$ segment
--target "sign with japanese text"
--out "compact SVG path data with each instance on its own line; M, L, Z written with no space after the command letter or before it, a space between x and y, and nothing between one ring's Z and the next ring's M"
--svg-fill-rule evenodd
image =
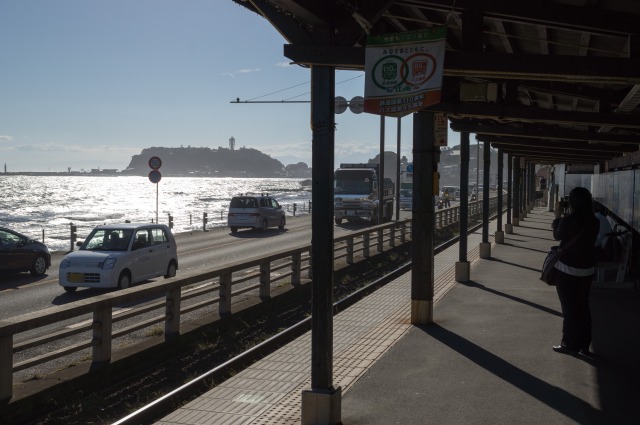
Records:
M381 35L368 37L365 55L365 90L364 111L373 114L399 117L418 111L423 108L440 102L446 35L446 27L435 27L425 30Z
M438 112L434 114L434 146L447 146L448 134L448 122L446 114Z

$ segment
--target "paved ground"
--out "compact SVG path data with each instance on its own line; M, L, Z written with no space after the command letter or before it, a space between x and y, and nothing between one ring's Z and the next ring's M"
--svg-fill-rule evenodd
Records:
M595 363L552 352L551 345L559 343L562 319L555 289L539 281L539 269L548 247L553 244L550 229L551 213L536 208L505 240L505 244L492 246L492 259L478 260L477 255L480 235L474 234L469 240L472 281L461 285L453 282L452 268L457 258L457 244L436 257L436 302L434 310L434 324L422 327L410 326L410 274L405 275L337 315L334 321L334 384L342 388L342 424L640 424L639 360L640 356L640 296L633 290L594 288L592 292L594 334L592 350L597 356ZM160 424L300 424L300 393L309 386L310 334L306 334L161 420Z

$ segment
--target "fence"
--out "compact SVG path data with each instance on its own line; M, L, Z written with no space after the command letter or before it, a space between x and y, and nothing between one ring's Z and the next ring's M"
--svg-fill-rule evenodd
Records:
M285 284L298 285L302 283L304 271L309 272L311 244L300 247L274 252L262 257L235 262L212 270L143 285L11 318L0 322L0 400L8 400L12 397L13 373L85 350L90 349L92 362L96 365L107 363L111 360L113 339L163 323L165 339L171 338L179 333L181 319L191 312L216 305L218 313L222 316L231 314L232 301L244 294L252 293L264 300L269 299L274 286ZM353 255L362 251L362 256L368 257L373 250L382 251L382 244L395 245L408 239L410 230L410 220L390 223L366 229L335 239L336 250L348 250L352 255L345 261L354 262ZM121 314L114 315L114 306L144 302L151 298L157 300L132 308ZM14 343L14 336L38 329L40 336ZM25 359L14 362L14 354L24 354ZM78 326L64 326L67 320L82 324ZM43 345L54 343L57 347L44 350ZM93 316L83 324L86 315ZM29 356L29 351L42 354ZM133 318L133 324L124 323Z
M67 226L41 230L41 237L37 238L47 245L51 251L74 251L76 241L84 239L98 225L122 222L122 219L104 219L81 222L70 222ZM176 215L172 213L160 215L158 219L160 223L166 224L178 233L197 230L207 230L214 227L224 227L227 223L227 210L218 210L216 211L203 211L197 214L187 213ZM302 202L281 204L284 211L290 216L302 215L311 213L312 205L311 200ZM155 216L145 220L151 223L155 221ZM129 222L133 220L125 220Z
M180 326L187 314L217 305L217 311L222 317L231 314L232 300L250 293L265 301L270 298L274 285L289 284L294 286L303 283L303 272L310 272L311 244L271 253L262 257L234 262L215 269L147 284L7 319L0 322L0 401L10 401L13 391L13 374L84 350L91 350L91 363L97 366L111 362L113 340L163 323L165 341L179 334ZM374 226L334 239L334 259L353 263L357 255L367 258L374 252L382 252L385 245L392 247L410 240L412 220L406 219ZM435 217L436 227L443 228L458 225L453 220L459 217L459 206L436 211ZM119 305L144 303L115 316L113 308ZM14 336L39 330L40 336L27 338L14 344ZM477 216L480 210L477 201L469 213ZM490 203L492 213L496 211L497 203L493 198ZM64 326L68 320L73 320L74 326ZM24 359L14 362L16 353ZM124 323L129 319L134 319L132 324ZM91 319L83 322L87 315L91 315Z

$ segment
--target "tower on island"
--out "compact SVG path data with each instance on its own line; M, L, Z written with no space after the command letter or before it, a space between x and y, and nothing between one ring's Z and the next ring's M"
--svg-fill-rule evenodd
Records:
M229 140L229 147L232 152L235 148L235 138L232 136Z

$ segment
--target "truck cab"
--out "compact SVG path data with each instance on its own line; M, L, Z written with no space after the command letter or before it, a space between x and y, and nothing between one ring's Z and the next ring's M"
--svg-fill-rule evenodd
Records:
M341 164L334 174L334 218L336 224L341 224L343 220L352 221L365 220L377 225L378 219L378 210L382 207L383 221L390 221L393 213L394 193L395 189L393 181L388 178L384 178L383 193L383 201L381 207L378 194L379 164Z

